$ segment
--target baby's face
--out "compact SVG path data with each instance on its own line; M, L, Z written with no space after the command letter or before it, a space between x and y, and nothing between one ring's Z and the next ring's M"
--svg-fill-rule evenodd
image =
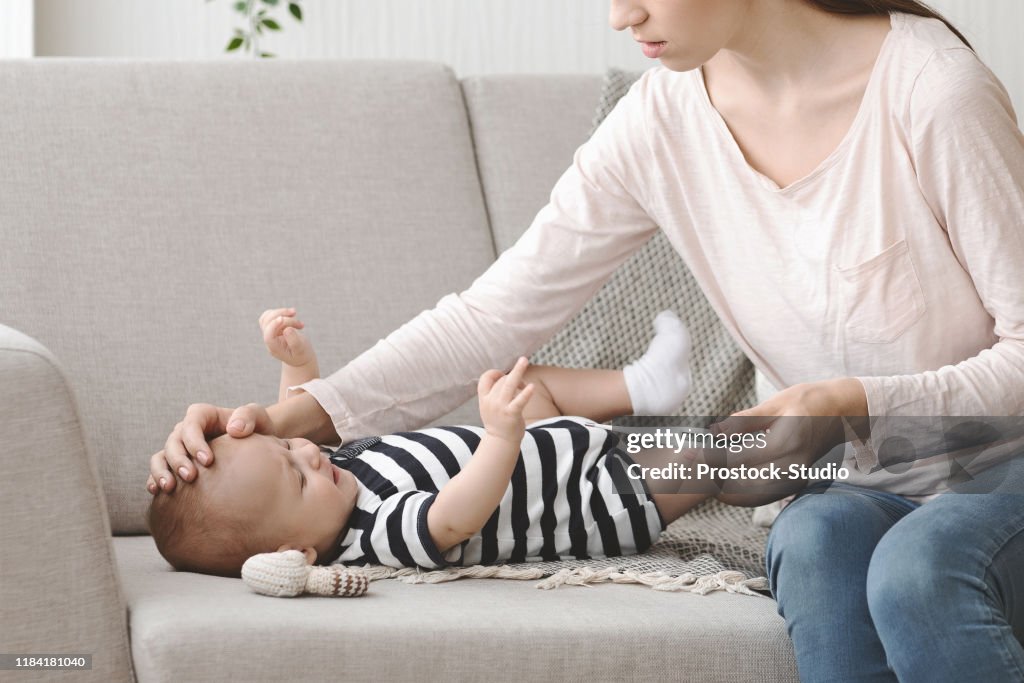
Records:
M262 520L261 532L276 543L315 548L320 559L330 555L340 541L358 494L355 476L333 465L314 443L304 439L282 439L265 435L255 434L243 439L221 436L209 442L214 454L214 465L200 474L213 506L228 506L247 519Z

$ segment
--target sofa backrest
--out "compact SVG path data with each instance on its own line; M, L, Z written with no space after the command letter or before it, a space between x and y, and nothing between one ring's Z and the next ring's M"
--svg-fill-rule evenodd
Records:
M463 87L470 116L480 175L498 253L510 247L530 225L537 213L548 201L552 188L571 163L576 148L585 142L591 128L604 80L603 75L496 75L463 79Z
M445 294L465 287L494 260L494 253L461 86L447 66L420 62L135 62L92 60L0 61L0 321L36 338L55 354L73 381L90 448L98 460L114 533L142 532L148 461L191 401L229 405L276 400L278 366L263 349L256 322L264 307L296 305L318 350L325 373L337 368Z

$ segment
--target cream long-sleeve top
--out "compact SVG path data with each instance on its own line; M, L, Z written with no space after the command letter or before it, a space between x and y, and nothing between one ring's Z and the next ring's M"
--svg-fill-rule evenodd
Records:
M837 377L857 377L864 386L870 416L1024 415L1024 140L1006 90L990 70L942 22L895 12L854 122L839 146L808 175L783 188L752 168L708 96L701 69L677 73L659 66L645 73L575 156L526 233L463 293L449 295L329 377L302 385L325 409L342 439L420 427L470 398L480 374L490 367L503 368L542 345L586 303L619 265L661 228L690 268L718 315L748 357L776 388Z

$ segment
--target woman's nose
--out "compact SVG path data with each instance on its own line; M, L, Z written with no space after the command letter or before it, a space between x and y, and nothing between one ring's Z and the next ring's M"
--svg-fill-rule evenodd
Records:
M610 25L613 30L620 31L642 23L646 20L648 15L642 8L637 5L637 0L612 0L611 5L609 20Z

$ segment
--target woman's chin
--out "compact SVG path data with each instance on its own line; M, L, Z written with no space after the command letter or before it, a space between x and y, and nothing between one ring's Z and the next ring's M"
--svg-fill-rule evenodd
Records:
M673 56L667 56L659 59L660 64L667 69L676 72L687 72L702 66L703 61L691 58L681 58Z

